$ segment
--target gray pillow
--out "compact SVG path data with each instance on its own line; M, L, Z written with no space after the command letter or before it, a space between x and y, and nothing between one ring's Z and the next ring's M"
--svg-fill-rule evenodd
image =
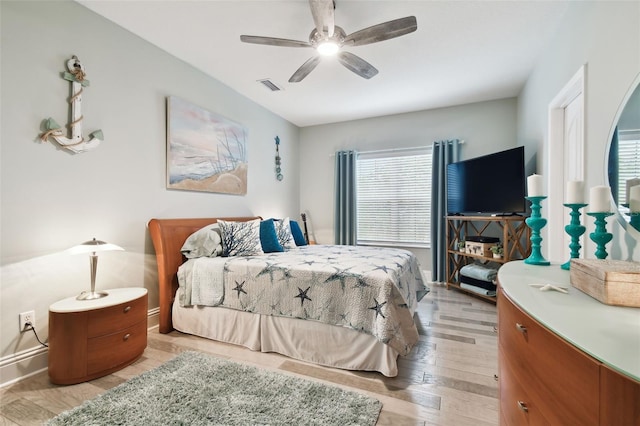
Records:
M189 259L203 257L216 257L222 253L222 249L220 231L218 223L214 223L204 227L190 235L182 246L181 251L184 256Z

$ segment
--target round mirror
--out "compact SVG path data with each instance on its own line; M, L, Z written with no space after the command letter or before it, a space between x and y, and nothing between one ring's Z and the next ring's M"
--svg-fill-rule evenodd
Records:
M608 178L614 202L617 207L618 222L640 241L640 187L633 188L640 185L640 73L631 88L623 101L616 117L615 125L610 134L610 141L608 161Z

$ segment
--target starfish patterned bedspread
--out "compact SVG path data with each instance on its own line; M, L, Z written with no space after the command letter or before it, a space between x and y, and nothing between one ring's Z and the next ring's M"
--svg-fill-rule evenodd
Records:
M413 316L418 302L428 291L424 283L416 257L408 250L376 247L329 245L310 245L282 252L247 257L205 258L191 259L181 266L178 272L179 284L184 295L180 302L183 306L198 305L218 306L255 313L311 320L349 328L372 335L405 356L419 339ZM211 276L223 275L222 279L213 278L218 284L211 288Z

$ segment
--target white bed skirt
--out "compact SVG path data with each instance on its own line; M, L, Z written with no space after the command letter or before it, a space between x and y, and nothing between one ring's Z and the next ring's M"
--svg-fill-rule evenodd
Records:
M177 296L173 306L172 320L174 328L178 331L214 340L243 346L255 351L274 352L296 359L320 365L350 370L377 371L388 377L395 377L397 373L397 361L398 353L372 336L351 329L305 320L256 314L219 307L180 307Z

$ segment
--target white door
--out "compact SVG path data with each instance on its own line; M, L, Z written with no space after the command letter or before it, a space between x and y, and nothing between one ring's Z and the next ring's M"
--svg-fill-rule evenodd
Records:
M563 206L564 202L567 182L571 180L584 181L584 85L585 67L583 66L558 94L549 105L549 132L547 144L549 181L548 191L549 195L546 206L548 210L548 224L544 244L547 249L548 259L555 262L566 262L569 258L569 243L570 239L564 230L564 226L570 222L569 210ZM585 224L585 217L583 208L581 220Z
M581 93L564 108L564 186L566 189L566 182L571 181L584 181L583 162L583 119L584 113L583 108L583 94ZM563 259L568 260L570 255L569 245L570 241L570 236L564 232ZM562 230L570 221L569 209L565 208ZM585 218L583 208L581 220L584 225Z

